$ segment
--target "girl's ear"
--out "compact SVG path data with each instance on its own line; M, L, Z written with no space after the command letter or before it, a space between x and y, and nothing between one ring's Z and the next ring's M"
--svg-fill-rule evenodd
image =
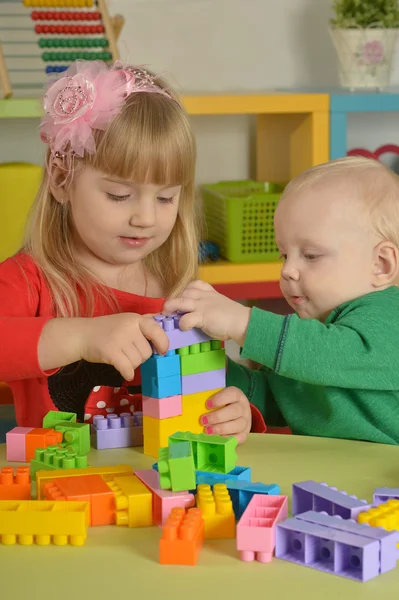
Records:
M61 204L65 203L67 194L65 187L66 176L65 169L62 158L56 158L58 157L52 159L52 163L50 173L50 189L51 193L55 200Z

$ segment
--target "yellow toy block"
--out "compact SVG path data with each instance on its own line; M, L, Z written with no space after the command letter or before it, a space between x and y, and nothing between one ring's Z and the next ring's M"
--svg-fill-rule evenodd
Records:
M36 495L38 500L42 500L44 496L43 493L45 484L55 478L59 478L79 476L98 474L107 482L111 480L116 476L130 476L134 473L132 467L128 465L118 465L114 466L90 467L75 469L58 469L50 471L38 471L36 474Z
M215 390L196 393L182 396L182 418L183 420L182 431L189 431L192 433L204 433L204 428L200 421L200 416L213 411L215 409L208 409L206 406L206 401L212 396L224 388L220 388Z
M204 522L204 535L205 539L235 538L235 517L232 502L229 493L225 484L215 484L212 491L210 485L206 484L199 484L197 488L196 502L201 511Z
M116 516L116 525L126 525L129 527L145 527L153 525L152 510L152 494L148 488L134 475L133 476L117 477L111 482L106 483L115 494Z
M399 530L399 500L393 499L359 514L358 519L358 523L366 523L373 527L381 527L388 531Z
M169 436L178 431L184 430L183 425L184 423L183 416L172 417L165 419L158 419L147 416L143 416L144 454L157 458L159 448L166 447L168 446L168 440Z
M85 543L90 519L90 506L88 502L17 501L0 501L0 535L3 545L13 545L17 543L24 545L31 545L35 542L39 545L49 545L52 541L54 545L61 546L67 545L80 546Z

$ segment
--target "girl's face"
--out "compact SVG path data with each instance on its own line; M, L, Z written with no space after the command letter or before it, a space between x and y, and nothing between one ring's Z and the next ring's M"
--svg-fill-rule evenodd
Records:
M78 173L69 192L68 198L71 206L72 221L74 226L80 255L98 259L107 264L121 266L139 262L165 242L171 233L177 218L181 189L180 185L165 186L148 183L140 184L112 177L92 168L85 168L82 172Z

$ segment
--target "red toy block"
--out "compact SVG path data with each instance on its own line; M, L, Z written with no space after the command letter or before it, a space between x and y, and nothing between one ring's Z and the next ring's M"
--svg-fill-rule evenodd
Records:
M26 435L33 430L33 428L27 427L16 427L9 431L6 435L6 453L7 461L12 462L26 462Z
M160 542L160 564L189 565L196 565L200 551L202 547L204 538L204 524L200 509L196 508L190 508L187 512L182 508L173 508L163 528L162 535Z
M13 467L3 467L0 472L0 500L31 500L31 480L30 478L29 467L17 467L15 477Z
M62 432L56 431L54 429L42 428L35 428L26 434L26 462L28 462L34 458L36 449L43 449L48 447L48 446L60 444L62 443L63 436Z

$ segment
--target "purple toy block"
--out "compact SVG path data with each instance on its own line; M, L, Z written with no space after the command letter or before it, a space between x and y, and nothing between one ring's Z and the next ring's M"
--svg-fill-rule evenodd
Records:
M136 413L133 415L129 413L122 413L119 418L116 414L111 414L106 417L98 415L93 418L92 432L96 449L100 450L105 449L139 446L143 446L143 436L142 413Z
M328 515L324 512L318 513L314 511L309 511L295 517L298 519L346 532L360 535L360 536L379 541L380 545L380 573L386 572L395 568L399 555L399 551L397 547L399 540L399 531L386 531L385 529L373 527L367 524L361 524L356 521L343 519L339 515L333 516Z
M26 434L30 432L34 428L28 427L16 427L9 431L6 435L6 455L7 461L12 462L26 462Z
M388 488L385 487L381 488L376 488L374 492L373 499L374 505L378 505L392 499L399 499L399 488Z
M317 524L301 520L297 518L293 518L277 525L275 557L301 565L310 567L321 571L364 582L375 577L380 574L380 545L379 540L374 540L363 536L334 529Z
M214 390L225 387L226 385L226 369L219 369L221 370L210 371L203 373L181 376L182 395L187 395L202 392Z
M178 349L183 347L208 341L212 339L200 330L199 329L195 329L188 331L182 331L179 327L179 322L182 315L175 314L170 316L156 315L154 318L163 328L169 339L169 351Z
M365 500L361 500L352 495L350 497L345 491L339 491L334 487L330 487L325 483L318 483L311 480L293 484L292 491L292 514L295 515L311 510L318 512L325 512L330 515L339 515L345 519L356 518L359 513L369 509L372 506Z

